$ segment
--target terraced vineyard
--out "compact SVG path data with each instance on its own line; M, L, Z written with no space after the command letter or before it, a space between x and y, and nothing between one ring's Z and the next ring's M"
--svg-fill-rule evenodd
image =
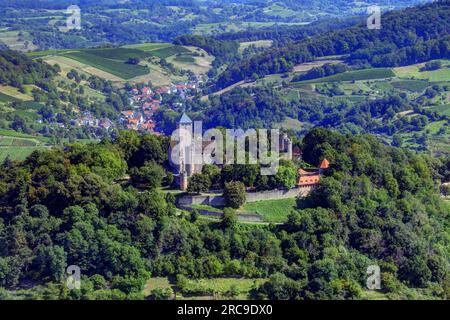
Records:
M137 65L131 65L124 62L119 61L105 58L97 54L93 54L89 52L81 51L77 52L73 52L64 54L63 56L67 57L101 70L112 74L126 80L139 76L147 74L149 71L148 67Z
M209 69L212 62L213 58L203 51L201 51L202 55L198 54L194 57L194 51L200 49L174 45L167 43L143 43L114 48L83 49L75 50L50 50L39 52L34 52L27 54L33 58L42 58L50 64L59 64L65 74L71 69L98 76L114 82L122 82L129 81L142 82L151 81L157 85L166 85L170 83L172 76L170 72L162 69L159 63L159 59L166 59L180 69L187 69L197 73L206 73ZM139 64L129 63L129 59L136 59Z
M10 131L0 130L0 161L2 161L8 157L12 160L23 160L31 153L36 150L43 150L49 148L40 141L31 137L27 137L27 135L22 135L23 137L18 133Z

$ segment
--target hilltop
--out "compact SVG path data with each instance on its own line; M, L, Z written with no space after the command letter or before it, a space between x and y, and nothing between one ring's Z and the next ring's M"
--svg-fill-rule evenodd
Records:
M385 11L426 2L421 0L381 1L368 0L363 3L323 0L311 2L307 1L266 0L262 1L244 1L238 0L216 1L212 0L200 1L148 0L114 1L55 1L51 0L31 1L3 0L0 21L0 43L4 43L12 49L22 51L94 47L106 43L118 45L146 42L170 42L178 36L190 33L207 35L282 26L299 26L316 21L337 17L347 17L365 14L366 5L377 4ZM78 5L81 10L82 29L67 31L65 25L68 15L66 9L72 5Z

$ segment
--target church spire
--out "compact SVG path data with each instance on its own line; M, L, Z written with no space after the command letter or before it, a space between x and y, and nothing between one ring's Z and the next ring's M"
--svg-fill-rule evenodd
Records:
M179 122L181 124L192 124L192 121L186 113L183 113L183 114Z

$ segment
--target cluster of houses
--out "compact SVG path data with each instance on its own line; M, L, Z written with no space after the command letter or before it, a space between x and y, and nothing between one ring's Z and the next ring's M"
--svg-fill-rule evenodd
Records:
M110 119L106 118L97 118L89 111L83 111L80 116L76 119L71 120L71 125L76 126L82 126L94 128L99 128L107 130L114 126L113 122Z
M119 120L120 124L131 130L137 130L146 131L152 133L156 133L155 130L156 125L154 119L155 112L160 108L165 94L177 95L184 100L189 93L198 88L198 80L192 81L175 84L171 84L170 86L164 86L153 90L150 86L145 86L140 89L134 88L129 92L131 96L130 99L130 103L133 108L132 110L123 111Z
M144 131L149 133L158 134L155 130L156 124L154 118L154 114L161 106L165 95L178 95L182 101L186 99L188 95L198 88L201 81L199 76L193 76L190 81L165 86L154 89L149 86L137 87L132 88L129 92L130 96L129 100L132 109L121 112L118 123L127 129ZM71 125L75 126L105 129L107 130L116 125L111 119L105 118L96 118L95 115L88 111L83 111L78 118L71 120Z

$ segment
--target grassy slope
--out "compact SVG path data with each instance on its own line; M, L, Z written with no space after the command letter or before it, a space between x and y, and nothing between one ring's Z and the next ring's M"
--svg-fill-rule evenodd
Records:
M101 56L87 52L79 51L81 52L75 52L65 53L64 56L75 60L84 64L86 64L112 74L126 80L139 76L147 74L149 70L147 67L138 65L132 65L122 62L105 58Z
M348 81L359 81L364 80L383 79L388 78L395 77L395 73L389 68L374 68L370 69L367 69L351 71L338 74L326 77L315 79L297 82L294 84L319 83L333 82Z
M234 286L240 293L237 299L249 299L249 292L255 285L259 285L265 282L265 279L256 279L234 278L212 278L210 279L188 280L187 289L193 291L214 291L219 297L225 294ZM175 291L178 291L178 288L166 278L162 277L156 277L148 280L144 288L143 292L145 296L150 295L151 291L155 289L160 289L171 288ZM214 298L211 296L194 296L184 297L177 292L177 299L186 300L210 299Z
M49 63L55 63L59 64L66 74L71 69L98 76L114 82L121 83L126 81L137 82L144 82L151 81L157 85L166 85L173 81L177 81L184 80L177 76L173 75L162 69L156 61L146 61L151 57L165 59L172 63L178 68L188 69L196 73L206 73L210 68L214 57L209 56L200 49L181 46L177 46L167 43L146 43L142 44L129 45L118 48L109 48L95 49L46 51L29 53L28 55L33 58L42 58ZM139 58L142 62L138 65L132 65L125 62L130 58ZM195 50L204 55L197 57L191 56Z
M262 201L251 203L245 204L240 213L256 213L264 217L264 220L268 222L279 223L285 222L290 212L295 209L296 205L296 201L295 197L290 199L272 200Z

